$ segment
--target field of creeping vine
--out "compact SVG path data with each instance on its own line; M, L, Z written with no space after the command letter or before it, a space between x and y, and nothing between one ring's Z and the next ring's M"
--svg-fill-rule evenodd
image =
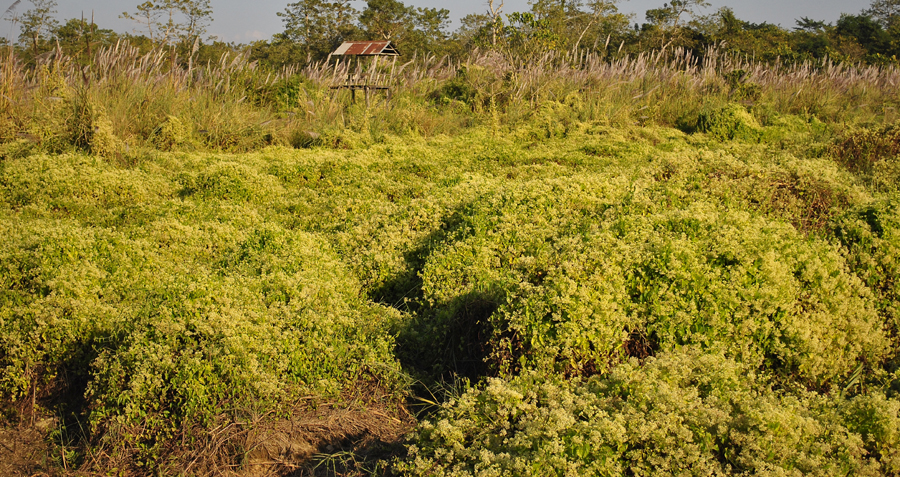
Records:
M42 468L58 474L162 474L277 473L471 476L766 475L897 475L900 465L900 125L886 121L850 127L800 112L769 110L726 100L671 125L638 120L609 121L584 116L580 95L539 101L529 118L509 124L488 117L449 134L360 129L329 143L312 141L297 149L277 142L240 153L157 147L122 155L29 149L24 139L6 141L0 161L0 394L6 429L46 422ZM301 416L359 408L360 429L313 443L306 453L266 445L266 435ZM365 417L402 424L395 440L354 447L366 435ZM462 100L444 97L434 103L458 107Z

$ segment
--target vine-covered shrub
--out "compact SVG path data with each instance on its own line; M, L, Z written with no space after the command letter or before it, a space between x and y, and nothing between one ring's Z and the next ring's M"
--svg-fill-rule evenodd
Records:
M572 181L543 181L502 188L471 203L455 233L430 255L422 271L424 297L437 307L434 326L459 320L462 303L456 298L478 296L494 305L488 314L477 318L488 330L489 362L499 371L528 367L542 372L591 373L604 370L621 357L692 344L724 352L742 362L801 379L816 387L827 387L851 373L859 360L879 362L890 346L869 290L849 269L838 249L825 241L806 238L788 224L698 201L686 207L657 206L668 190L650 191L640 200L611 184L584 179Z
M875 294L877 310L885 316L885 321L895 340L900 339L900 199L893 197L848 211L838 222L836 235L845 248L848 263L852 269Z
M896 161L900 151L900 124L893 124L876 129L863 128L851 131L836 140L832 146L830 151L837 161L853 172L865 174L871 174L876 165L883 161Z
M747 72L741 69L737 69L722 75L730 89L729 97L734 100L756 101L761 97L762 89L759 84L749 81Z
M151 141L156 148L163 151L169 151L179 146L187 145L191 139L191 133L181 120L178 117L169 115L165 119L161 124L154 129L150 136Z
M151 464L174 435L189 435L217 418L279 411L299 395L334 396L366 379L392 390L398 381L387 324L397 313L363 299L358 281L350 275L327 241L317 234L287 228L260 216L255 206L242 207L251 188L233 185L243 180L258 187L252 192L277 200L279 190L273 179L249 166L223 162L199 174L198 197L179 197L179 182L146 172L118 169L99 160L77 156L36 157L4 163L0 191L3 207L0 225L0 394L5 399L49 393L70 396L91 426L83 431L111 450L133 452ZM28 220L9 218L22 213Z
M147 463L174 462L159 472L176 474L188 464L179 450L260 416L281 416L299 395L345 403L338 393L393 389L396 398L461 374L474 386L420 429L407 471L428 474L457 470L488 475L575 473L805 473L896 474L898 366L897 349L897 209L894 198L813 149L830 144L827 128L807 117L771 117L759 141L732 141L655 126L613 126L584 119L575 93L547 103L530 125L505 131L500 122L453 137L385 134L373 119L364 130L379 142L359 141L347 150L270 148L255 154L133 153L127 162L80 155L6 156L0 163L0 379L7 415L50 414L60 416L60 445L84 455L86 473L125 454ZM478 433L506 421L514 422L501 440ZM511 417L502 396L528 412ZM401 380L398 363L419 382Z
M731 140L735 139L747 141L755 141L759 139L761 131L758 122L743 106L736 104L729 104L721 108L701 112L698 118L697 125L698 130L707 133L720 140Z
M531 372L510 380L489 379L482 388L471 389L446 403L437 414L421 423L402 470L412 475L454 476L639 475L889 475L899 471L898 448L900 444L900 405L877 392L848 399L798 391L794 393L773 390L762 376L733 360L687 347L650 358L642 365L633 359L616 367L607 375L567 381Z

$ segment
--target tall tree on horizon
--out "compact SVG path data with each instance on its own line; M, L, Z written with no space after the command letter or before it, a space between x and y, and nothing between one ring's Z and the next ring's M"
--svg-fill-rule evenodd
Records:
M397 0L367 0L367 6L359 16L359 23L369 39L388 40L396 42L402 51L413 51L417 50L434 51L441 48L442 44L447 38L446 28L449 24L449 10L433 8L419 8L408 6Z
M705 0L672 0L668 3L666 3L660 8L647 10L645 16L651 30L653 30L657 33L658 41L663 48L675 41L678 40L689 21L688 18L696 18L699 14L699 9L709 7L710 3Z
M320 0L300 0L288 5L284 12L277 13L284 23L284 31L281 38L304 45L307 49L308 56L312 59L324 58L342 41L349 39L355 35L358 30L355 24L358 17L359 12L351 6L349 0L338 0L334 1Z
M178 44L187 45L196 44L207 32L207 28L213 20L210 0L147 0L136 7L137 11L133 13L123 12L120 17L134 21L146 29L147 34L152 42L164 45L171 45Z
M880 23L883 28L887 29L892 25L900 22L900 0L873 0L869 8L863 11L864 14L869 16Z
M414 8L405 5L397 0L369 0L359 19L360 24L369 35L381 40L390 40L399 41L413 28L415 12Z
M34 7L22 14L18 21L21 25L21 33L19 39L20 43L29 44L32 51L32 56L37 56L45 43L49 41L53 31L58 27L58 21L53 17L56 12L57 2L54 0L30 0Z

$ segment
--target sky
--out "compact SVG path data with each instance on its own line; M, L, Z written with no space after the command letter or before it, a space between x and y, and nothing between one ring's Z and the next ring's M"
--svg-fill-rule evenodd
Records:
M858 13L869 6L871 0L708 0L711 5L704 13L712 13L722 7L731 7L739 19L756 23L769 22L787 28L795 27L795 19L802 17L834 23L842 13ZM270 39L274 33L282 32L282 22L276 13L284 10L290 0L211 0L214 21L209 28L209 33L226 42L248 43L257 40ZM82 14L88 19L92 16L99 27L112 29L118 32L140 32L139 27L127 20L119 18L123 11L134 12L141 0L58 0L57 19L81 18ZM449 10L453 23L450 29L457 29L459 18L471 13L483 13L487 11L487 0L456 0L452 2L435 0L404 0L405 4L420 7L445 8ZM620 11L634 14L633 22L643 23L646 9L661 7L667 0L624 0L619 3ZM505 0L504 13L530 10L528 0ZM18 30L9 21L1 21L0 26L0 35L12 39L18 38ZM16 10L20 14L32 7L28 0L23 0ZM0 8L5 12L15 0L0 0ZM353 1L354 6L360 10L366 5L364 1Z

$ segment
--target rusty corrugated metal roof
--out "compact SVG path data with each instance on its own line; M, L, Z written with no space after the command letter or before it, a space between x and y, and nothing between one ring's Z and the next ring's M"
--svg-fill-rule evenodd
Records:
M356 41L352 42L344 42L331 54L334 56L346 55L365 56L399 56L400 54L394 45L389 41Z

